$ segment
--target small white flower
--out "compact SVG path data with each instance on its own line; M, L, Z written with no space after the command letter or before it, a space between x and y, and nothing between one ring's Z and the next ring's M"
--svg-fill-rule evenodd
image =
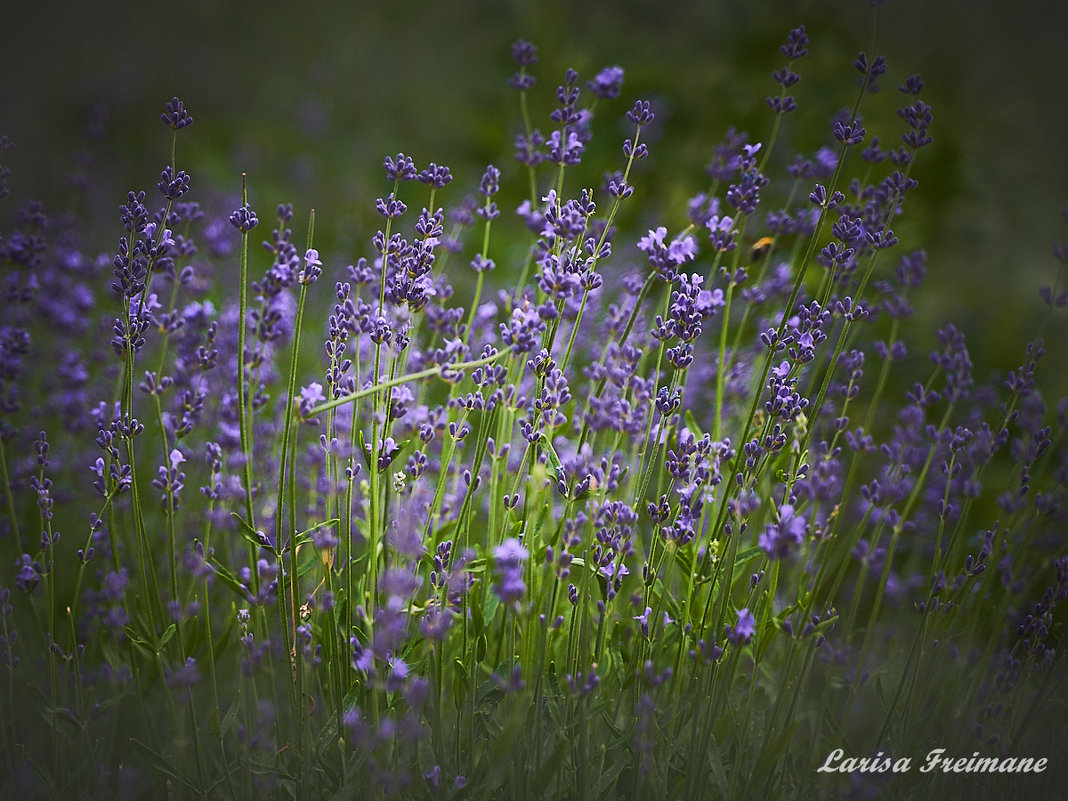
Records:
M169 453L169 459L172 470L176 470L180 464L186 462L186 458L182 452L176 448Z

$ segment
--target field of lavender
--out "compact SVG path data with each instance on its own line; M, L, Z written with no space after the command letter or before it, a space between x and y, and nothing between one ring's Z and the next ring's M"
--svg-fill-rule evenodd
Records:
M376 194L362 199L374 229L362 244L310 208L257 203L259 175L235 169L233 187L201 186L194 142L206 120L178 97L161 97L156 119L121 121L157 143L161 169L117 197L75 174L67 208L46 208L4 163L16 143L0 138L0 795L6 798L411 798L415 799L1000 798L1064 786L1067 691L1061 644L1068 572L1065 530L1068 399L1061 399L1067 242L1015 276L1046 275L1026 296L1031 338L1009 343L1011 370L976 363L955 321L923 313L929 257L909 210L926 189L912 176L939 130L920 74L896 74L884 56L864 51L837 65L841 80L815 147L798 153L789 145L816 43L800 25L767 52L761 129L716 131L698 194L665 201L672 177L648 171L666 99L630 92L624 65L546 75L535 43L515 40L493 105L510 109L511 152L469 176L395 151L380 155Z

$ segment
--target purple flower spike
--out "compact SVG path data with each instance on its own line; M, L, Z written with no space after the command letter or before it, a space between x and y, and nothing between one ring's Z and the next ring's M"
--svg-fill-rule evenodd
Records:
M423 775L425 779L435 791L440 786L441 770L440 765L435 765L430 772Z
M176 175L170 164L163 169L157 186L164 198L168 200L176 200L186 193L189 187L190 179L188 174L183 170L178 171Z
M863 74L867 74L874 78L879 76L885 73L887 68L885 56L877 56L869 62L865 53L860 52L852 64L857 70Z
M655 115L651 108L649 101L640 100L635 102L634 106L626 115L628 119L638 125L647 125L655 120Z
M619 97L623 81L624 73L623 69L618 66L605 67L587 86L599 99L614 99Z
M40 562L36 561L28 554L23 554L15 564L18 569L16 573L15 584L16 589L24 593L28 594L32 592L39 582L40 578L44 575Z
M729 625L725 627L726 635L729 642L735 645L743 645L749 642L755 632L755 616L747 609L744 608L737 611L738 618L737 625L733 628Z
M298 281L303 284L310 285L322 274L322 264L317 249L307 249L305 256L305 267L298 273Z
M443 188L446 185L451 182L453 178L448 167L437 165L431 161L427 168L418 173L417 180L422 183L430 185L437 189Z
M183 103L178 97L174 97L171 101L167 103L166 110L160 117L162 122L169 127L176 131L191 125L193 121L192 117L185 108Z
M317 382L311 382L308 386L304 387L300 390L299 408L302 416L309 416L312 408L326 399L323 393L323 388L321 384Z
M804 24L790 31L785 44L780 47L780 51L791 61L799 59L805 56L808 52L806 47L809 42L809 38L806 34Z
M502 603L514 602L521 599L526 589L522 576L523 564L529 556L528 552L516 538L509 538L494 550L495 565L499 579L499 583L495 584L493 589Z
M847 124L837 121L832 125L832 132L835 138L847 145L854 145L860 143L863 139L866 133L865 129L855 120Z
M917 95L923 88L923 82L920 74L914 74L907 77L905 83L899 87L899 91L908 95Z
M646 607L644 612L642 615L634 616L634 619L638 621L642 632L642 635L647 638L649 637L649 618L652 612L651 607Z
M499 188L500 170L490 163L487 167L480 181L480 193L488 198L494 195L498 192Z
M402 153L398 153L395 158L386 157L383 164L388 179L392 181L411 181L416 179L417 173L413 160Z
M233 226L243 233L247 233L253 229L258 223L258 218L250 205L246 203L245 205L235 211L230 215L229 220Z
M793 505L785 504L779 508L779 522L768 524L764 533L760 535L758 544L765 552L769 559L784 559L799 548L807 529L807 521L803 518L795 517Z
M537 47L531 43L525 40L519 39L512 45L511 52L513 59L522 67L527 67L532 66L538 62Z

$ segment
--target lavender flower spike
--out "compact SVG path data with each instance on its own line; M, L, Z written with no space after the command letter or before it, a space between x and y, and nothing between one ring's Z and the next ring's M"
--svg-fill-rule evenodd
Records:
M526 588L522 578L523 564L530 554L516 538L509 538L494 550L494 555L499 581L493 589L502 603L506 603L521 600Z
M785 504L779 508L778 522L768 524L764 533L760 535L758 544L765 552L769 559L784 559L799 548L807 529L807 521L803 518L796 517L793 505Z
M726 636L729 642L735 645L743 645L749 642L755 632L755 618L750 610L745 608L737 610L737 624L735 627L725 626Z
M186 127L192 124L193 119L186 109L183 102L176 96L166 105L166 110L160 117L161 121L166 125L176 131Z

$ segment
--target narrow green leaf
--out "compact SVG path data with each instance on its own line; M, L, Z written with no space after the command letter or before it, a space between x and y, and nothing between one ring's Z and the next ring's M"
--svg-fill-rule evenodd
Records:
M730 712L723 714L714 724L712 728L711 735L712 739L718 742L723 741L739 731L739 723Z
M875 680L875 686L881 709L884 714L888 713L890 709L890 706L882 680L882 676L876 675Z
M745 548L737 552L735 559L735 564L741 564L753 558L764 554L764 549L757 545Z
M480 604L475 603L471 605L470 609L473 631L476 636L480 635L485 629L485 621L483 609Z
M570 742L567 738L561 737L557 741L552 752L533 777L530 787L532 797L540 797L544 792L552 778L558 773Z
M299 559L297 573L299 579L318 567L323 565L322 559L318 551L306 549L303 553L299 555Z
M323 521L309 528L297 533L294 538L294 547L302 545L313 540L311 534L323 528L334 526L340 522L340 518L334 518L329 520Z
M758 546L751 546L738 551L735 557L732 574L732 584L738 580L744 573L749 572L746 567L748 562L752 561L755 558L765 556L764 550Z
M358 449L363 458L365 465L370 472L370 462L371 458L370 451L367 445L364 434L362 430L357 430Z
M487 561L485 557L480 557L465 564L463 568L465 572L472 573L477 573L484 572L487 566L486 563Z
M249 595L249 591L236 577L229 569L215 558L212 557L209 562L214 570L216 576L223 584L234 592L244 601L248 601Z
M255 547L263 547L278 555L277 551L263 532L260 532L255 529L237 513L231 511L231 516L238 522L238 533L247 541Z
M611 792L627 764L627 761L617 756L614 762L601 774L595 794L598 797L614 797L617 793Z
M231 704L227 712L223 717L220 726L220 734L223 738L233 725L237 717L240 705L240 699L235 699Z
M467 670L460 658L455 658L453 666L453 686L454 700L458 711L462 709L469 687Z
M497 610L500 605L500 601L495 593L489 593L485 605L485 615L484 617L485 627L484 631L488 630L492 624L496 614Z
M146 656L153 658L156 656L156 652L150 643L140 637L129 624L122 629L131 643L144 652Z
M163 633L159 639L156 650L161 651L175 634L177 630L176 626L173 622Z
M158 771L182 783L187 787L194 789L190 783L180 775L177 770L165 757L154 750L146 744L136 738L131 737L130 741L153 766Z
M203 639L202 618L197 615L188 620L186 625L183 628L183 633L185 637L185 642L183 646L185 653L189 654L197 652Z
M800 717L795 717L788 723L782 731L777 734L760 755L754 770L754 775L760 776L768 774L775 766L779 764L789 745L797 728L801 721Z
M548 440L543 438L541 442L545 449L548 470L555 480L559 480L566 475L561 461L552 444Z
M684 417L687 429L696 437L699 437L703 432L701 428L697 423L694 417L691 409L687 408L684 413Z
M728 793L728 783L722 757L717 744L714 740L710 740L706 752L707 763L716 781L719 791L721 797L726 797Z
M447 521L431 532L431 538L435 545L439 545L450 537L452 532L456 527L458 520L454 518ZM435 553L431 550L427 553L427 558L432 562Z
M679 606L678 600L674 596L674 594L667 590L660 578L656 578L653 587L654 596L659 597L667 607L670 615L673 619L678 620L682 618L683 614Z
M779 633L780 628L773 623L768 623L758 635L757 639L756 654L756 659L759 664L771 644L776 638Z

